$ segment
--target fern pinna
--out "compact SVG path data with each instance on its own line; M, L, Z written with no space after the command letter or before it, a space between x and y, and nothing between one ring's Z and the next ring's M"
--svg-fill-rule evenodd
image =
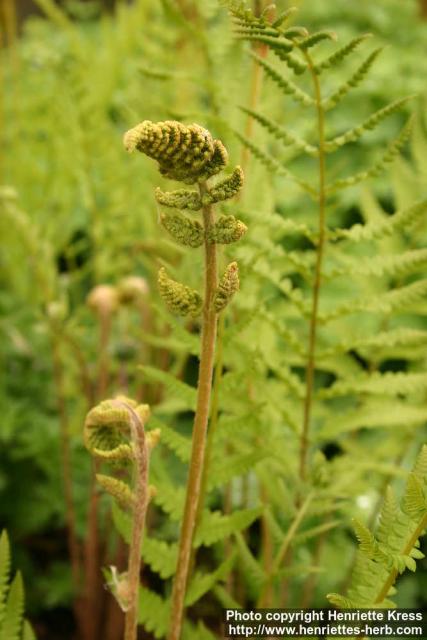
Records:
M281 354L267 348L261 357L271 377L264 389L276 389L275 401L287 438L281 468L276 451L278 478L272 482L261 462L256 468L261 493L268 495L269 509L265 541L269 562L258 563L243 539L238 542L250 577L258 576L251 589L264 604L280 604L279 579L294 575L291 559L305 541L316 541L311 548L315 567L305 560L300 567L306 576L292 604L309 604L314 596L318 570L325 547L325 532L336 528L340 518L349 516L355 496L373 491L368 472L375 473L378 492L397 472L397 465L422 435L418 428L425 423L424 391L427 379L423 357L426 336L421 317L425 292L425 250L417 245L414 229L422 225L427 203L425 198L390 215L368 204L369 191L361 191L357 224L345 220L343 203L353 202L359 184L385 171L402 150L411 133L412 118L407 119L395 137L372 165L340 178L346 155L363 142L363 137L393 115L407 110L408 98L398 99L344 132L334 110L366 79L381 51L371 50L355 66L348 81L333 87L327 73L338 70L366 45L368 36L360 36L343 45L335 46L336 35L328 31L309 34L305 28L286 24L293 12L288 11L270 20L267 12L257 17L240 2L228 2L238 39L266 45L273 56L266 58L250 52L266 77L279 91L278 110L293 102L308 115L290 126L270 117L262 109L242 109L259 124L269 149L235 131L239 139L265 167L275 187L284 179L293 195L295 184L303 193L297 207L287 214L286 195L277 194L278 210L252 216L248 242L238 255L242 269L248 264L270 295L258 314L270 328L274 327ZM295 527L280 569L276 561L284 526ZM379 458L373 462L368 453L375 446ZM261 231L267 224L272 234L267 240ZM290 520L283 515L283 503L292 515ZM315 54L322 45L328 48L327 54ZM286 123L294 112L288 105ZM372 518L376 507L370 496ZM315 170L317 180L307 179ZM271 589L273 571L276 588Z
M21 574L18 572L9 585L10 577L11 561L9 540L6 532L2 531L0 538L0 640L35 640L35 636L30 625L24 618L24 589Z

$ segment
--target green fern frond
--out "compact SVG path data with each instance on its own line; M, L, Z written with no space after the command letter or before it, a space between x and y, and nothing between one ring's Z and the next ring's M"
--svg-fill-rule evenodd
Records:
M235 556L232 555L221 563L215 571L208 573L196 572L190 582L186 596L186 606L191 606L197 602L202 597L214 587L217 582L222 581L227 578L227 577L234 565Z
M427 373L416 373L388 372L383 374L375 372L372 374L363 376L359 378L354 377L349 380L341 380L337 382L329 388L319 391L319 397L326 398L330 398L342 396L353 393L366 393L374 395L380 395L391 396L405 394L416 393L427 389Z
M335 267L325 274L325 277L330 278L344 275L365 276L400 276L411 273L425 267L427 260L427 249L419 249L411 250L398 254L370 256L363 260L349 257L345 255L340 256L340 261L344 266Z
M150 537L145 537L142 549L142 557L145 563L149 565L151 569L163 579L168 579L175 573L178 553L178 548L177 544L173 544Z
M372 35L370 34L365 34L356 37L329 56L322 61L314 65L314 71L318 74L327 69L331 68L340 63L348 56L364 41Z
M367 401L365 405L345 413L339 417L329 421L318 431L318 437L322 440L327 440L340 434L344 434L362 428L368 429L379 428L390 428L399 427L404 423L407 427L423 424L427 419L427 409L422 407L412 406L407 403L400 402L389 399L384 406L384 402L374 398Z
M304 152L311 156L316 157L318 154L318 149L299 138L268 118L253 110L245 107L239 107L242 111L250 116L274 136L274 138L282 141L285 145L294 147L299 150Z
M387 598L394 593L394 584L398 575L407 569L416 571L416 559L420 559L419 544L419 537L424 534L427 526L427 502L425 494L427 475L422 473L427 462L427 446L424 446L413 469L418 469L418 475L411 473L408 478L404 495L399 508L391 491L387 492L385 502L381 512L377 536L378 542L366 527L360 523L356 525L356 532L360 545L360 549L347 598L334 594L327 595L330 602L340 607L391 607L395 604Z
M398 514L398 505L394 493L389 486L386 491L384 502L380 513L378 526L376 535L380 544L387 545L390 536Z
M412 97L407 97L395 101L374 113L360 125L351 129L345 133L335 137L331 140L325 142L325 150L329 153L333 152L346 144L356 142L363 134L379 125L383 120L402 109L407 102L413 98Z
M217 511L204 511L202 517L200 524L196 532L194 543L194 547L205 546L210 546L249 526L261 515L263 508L258 506L257 508L247 509L236 511L229 515L224 515Z
M196 389L178 379L171 374L160 369L146 365L139 367L143 374L144 379L149 381L163 384L168 391L170 395L175 397L182 401L188 409L195 410L197 390Z
M174 521L179 521L181 520L184 507L185 497L185 491L183 487L179 487L161 482L156 482L156 486L157 492L153 499L156 504Z
M421 479L414 473L410 473L408 479L402 503L402 509L404 513L408 515L411 519L416 521L423 517L427 512L427 499L424 491L422 479Z
M394 231L409 228L421 218L427 210L427 199L424 199L407 208L403 209L384 219L373 221L363 225L359 224L354 225L349 229L341 229L330 234L331 239L335 239L344 238L355 242L376 240L386 236L390 236Z
M335 33L331 31L319 31L308 36L298 41L298 46L303 52L326 40L332 41L336 41L337 37Z
M379 562L387 562L387 557L379 548L378 543L373 535L367 527L363 523L356 519L353 519L353 525L358 542L360 551L370 559L373 559Z
M323 100L323 106L325 110L328 110L336 107L352 89L357 88L364 80L379 55L383 51L383 47L379 47L370 54L351 76L350 79L345 82L335 91L328 97Z
M161 429L162 443L169 447L183 463L187 463L190 459L191 449L191 443L190 439L184 436L168 426L164 422L153 416L150 421L152 427Z
M141 586L139 598L138 620L144 627L147 631L152 633L157 640L166 636L168 628L170 616L170 601L163 598L149 589Z
M26 621L24 621L22 640L36 640L36 637L30 624Z
M379 349L390 348L398 346L421 346L427 344L427 331L402 327L377 333L373 335L356 335L342 341L332 349L319 354L319 359L330 356L334 354L359 349Z
M245 31L240 35L240 39L252 42L268 45L273 51L279 55L282 54L287 54L293 50L294 46L292 41L285 38L279 38L278 36L264 35L263 32L257 34L255 29L249 33Z
M9 540L6 531L3 531L0 536L0 640L35 640L35 636L29 623L24 620L24 588L21 573L17 573L9 586L10 575L11 571L11 557Z
M287 169L278 161L274 157L263 151L260 148L247 138L236 131L234 131L236 136L246 148L248 148L255 157L273 174L280 175L298 184L301 188L312 196L317 197L317 192L311 185L301 179Z
M2 531L0 538L0 629L6 605L7 589L10 577L11 561L9 540L6 531Z
M412 129L413 119L410 118L399 134L389 145L386 151L379 160L369 169L349 177L338 180L333 183L326 188L326 193L329 195L341 189L356 185L365 180L379 175L387 169L389 164L394 160L408 140Z
M349 609L357 609L357 603L350 599L340 595L336 593L331 593L327 595L328 601L337 608L342 609L346 608Z
M12 582L6 601L6 607L2 624L0 628L0 637L9 640L21 640L21 634L23 622L24 602L24 592L21 574L18 572Z
M267 452L259 450L248 453L240 453L232 455L228 455L226 459L221 458L213 460L211 464L211 472L208 485L210 490L224 486L233 478L245 475L251 470L255 468L255 465L267 456ZM162 440L166 439L162 430Z
M266 575L261 565L251 552L242 534L239 532L234 534L238 550L239 557L244 567L250 581L250 583L259 588L266 580Z
M288 53L282 50L273 48L272 51L281 61L285 62L289 69L296 75L301 75L307 70L308 66L306 62L304 62L298 57L291 52Z
M418 479L422 480L427 477L427 445L424 445L418 457L414 466L413 473Z
M284 93L292 98L297 102L305 106L313 106L315 102L312 97L302 90L293 82L275 70L273 66L268 63L265 59L251 51L251 55L256 62L263 68L267 76L271 78Z

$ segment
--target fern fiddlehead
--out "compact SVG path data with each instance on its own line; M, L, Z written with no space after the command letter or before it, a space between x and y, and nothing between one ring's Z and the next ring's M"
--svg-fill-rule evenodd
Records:
M166 193L157 190L156 197L158 202L169 208L183 208L202 211L202 223L185 218L180 214L162 219L163 225L176 241L190 247L204 246L204 294L203 301L197 292L168 278L164 270L159 273L159 291L171 311L184 315L190 314L196 316L202 311L201 344L197 397L192 440L192 445L183 518L180 535L177 564L172 593L172 609L168 640L180 640L184 611L184 603L190 570L192 546L199 507L204 464L214 362L218 314L227 304L238 287L238 270L236 262L228 266L222 279L218 283L217 244L221 242L227 243L238 240L245 231L244 224L234 219L215 219L214 203L231 198L241 189L243 182L243 171L237 166L230 176L213 185L209 185L209 179L224 169L228 160L228 154L222 142L214 139L207 130L195 124L187 126L175 121L155 123L144 121L125 134L124 143L128 151L138 150L157 161L160 173L164 176L190 185L197 183L198 191L182 190Z
M158 439L159 432L155 431L145 434L145 424L149 417L149 409L147 405L140 405L129 399L120 397L115 399L103 401L89 412L86 418L84 429L84 436L86 447L96 460L119 464L125 464L131 462L135 470L135 478L133 491L124 481L97 473L97 481L117 502L123 508L132 513L132 529L127 572L117 577L117 571L113 570L113 592L120 606L125 613L125 631L124 640L136 640L137 630L140 567L141 563L141 548L146 514L149 498L148 476L150 451Z

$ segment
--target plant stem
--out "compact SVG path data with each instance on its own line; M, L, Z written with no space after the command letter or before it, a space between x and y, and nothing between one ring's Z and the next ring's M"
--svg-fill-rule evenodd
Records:
M223 341L225 325L225 315L221 312L218 322L218 329L216 342L217 348L217 353L214 378L212 393L212 403L210 415L209 429L207 435L205 459L201 483L199 506L199 511L197 521L198 522L201 516L204 500L206 495L210 464L212 458L214 438L217 430L219 410L219 392L221 384L223 372Z
M135 504L133 514L132 534L129 553L128 572L129 606L125 618L125 629L124 640L137 640L137 632L141 555L141 547L143 538L145 521L148 503L148 454L145 435L144 426L141 420L129 405L122 403L128 409L132 422L132 437L134 446L136 467L135 498Z
M265 598L270 588L272 582L275 576L280 569L285 559L292 541L301 523L314 496L312 491L306 498L299 508L293 521L287 532L287 533L283 540L279 550L273 562L270 574L268 575L263 587L259 600L258 607L264 606Z
M205 458L206 438L214 363L217 322L217 315L214 305L214 296L217 286L217 262L216 245L205 239L205 282L200 361L196 411L194 421L191 455L184 512L180 536L177 566L172 593L172 605L171 620L168 640L180 640L184 609L184 603L188 579L193 538L200 499L200 492ZM214 221L214 214L212 206L204 206L203 211L203 221L207 239L208 232ZM206 183L199 183L201 197L206 193Z
M319 78L315 72L310 55L306 51L304 54L311 72L314 87L317 113L319 154L319 190L318 197L319 215L319 233L316 254L316 260L309 333L308 356L306 372L306 393L303 414L303 425L300 442L300 459L299 470L301 479L305 480L309 438L309 434L313 395L313 388L315 368L315 353L317 333L318 310L321 281L321 273L326 233L326 195L325 138L325 117L323 108Z

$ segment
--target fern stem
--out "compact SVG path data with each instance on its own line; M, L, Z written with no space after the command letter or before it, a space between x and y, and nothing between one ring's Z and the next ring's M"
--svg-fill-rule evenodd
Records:
M325 140L325 117L322 100L319 78L315 72L312 60L309 54L304 50L304 54L312 76L314 88L317 113L318 131L318 142L319 154L318 158L319 178L318 204L319 210L319 233L316 252L316 259L309 333L308 356L306 371L306 393L303 412L303 425L300 443L300 461L299 470L301 479L305 480L309 439L309 435L313 396L313 388L315 368L315 356L319 300L321 283L321 274L326 233L326 183Z
M288 553L292 541L303 519L314 496L312 491L306 498L299 508L294 519L285 536L278 552L273 562L271 571L264 584L260 598L259 597L258 607L264 606L265 598L269 591L273 580L275 576L280 569Z
M217 286L217 246L206 239L204 244L205 250L205 282L199 374L196 411L194 421L191 455L183 519L181 529L179 545L177 566L172 593L172 606L170 627L168 640L180 640L184 609L184 603L189 574L192 544L200 499L202 478L205 459L206 440L214 363L217 325L217 315L214 305L214 296ZM207 239L209 230L214 222L214 212L212 206L204 206L203 211L203 221ZM201 196L205 195L207 190L206 183L200 182L199 187Z
M209 471L212 458L214 440L218 424L219 406L219 392L222 380L223 370L223 341L225 325L224 312L219 315L217 336L216 340L217 350L216 362L212 392L212 403L210 415L209 428L207 435L206 445L205 460L202 477L199 504L199 511L197 521L200 519L207 490L207 486L209 475Z
M134 446L136 469L135 492L135 504L133 514L132 536L130 544L128 569L129 606L125 618L125 629L124 640L137 640L138 607L141 559L141 547L143 538L145 521L148 503L148 454L145 435L144 425L133 409L127 403L122 403L130 413L132 428L132 438Z

